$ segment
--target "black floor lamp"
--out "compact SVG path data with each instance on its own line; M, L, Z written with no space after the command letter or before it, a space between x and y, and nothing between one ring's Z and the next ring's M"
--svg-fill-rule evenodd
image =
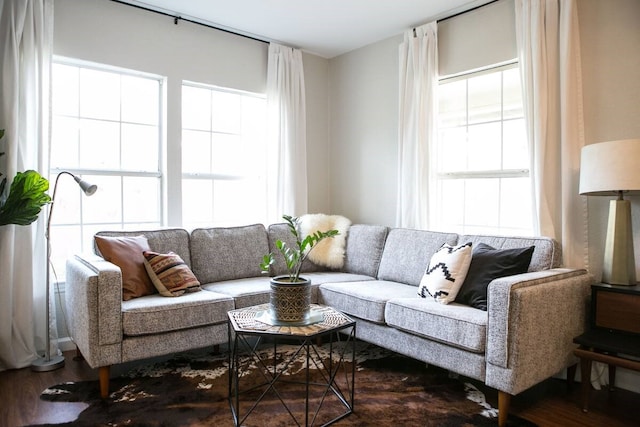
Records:
M46 231L45 233L46 243L46 313L46 331L45 354L43 358L39 358L34 361L31 366L32 371L42 372L51 371L63 367L65 363L64 355L51 355L50 348L50 257L51 253L50 234L50 228L53 209L55 205L55 200L59 177L65 174L72 176L86 195L91 196L96 192L97 186L87 182L78 176L66 171L62 171L57 175L51 200L49 206Z

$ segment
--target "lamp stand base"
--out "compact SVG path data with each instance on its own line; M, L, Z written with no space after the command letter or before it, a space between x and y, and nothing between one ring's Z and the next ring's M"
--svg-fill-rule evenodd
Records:
M615 285L636 285L636 278L634 249L633 245L630 202L627 200L612 200L610 203L603 269L603 275L602 282Z
M54 370L61 368L65 365L65 360L64 356L51 356L48 361L46 357L39 358L34 361L31 366L31 370L35 372L46 372Z

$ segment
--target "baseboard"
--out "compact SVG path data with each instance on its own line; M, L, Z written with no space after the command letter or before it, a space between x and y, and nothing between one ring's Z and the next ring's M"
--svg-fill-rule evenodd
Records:
M617 368L616 373L616 379L615 388L623 389L640 394L640 373L638 372L622 368ZM600 387L608 385L608 370L606 365L599 362L593 362L594 372L598 371L598 374L592 373L592 378L590 379L594 388L599 389ZM565 379L567 378L566 369L554 376L554 378ZM575 379L578 383L582 381L579 365L576 371Z
M60 350L64 352L68 351L72 351L76 349L75 343L68 337L65 337L58 339L58 346Z

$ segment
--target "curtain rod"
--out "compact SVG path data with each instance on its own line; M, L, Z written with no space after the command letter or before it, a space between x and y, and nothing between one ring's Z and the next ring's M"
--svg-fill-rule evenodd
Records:
M130 3L122 0L110 0L116 3L159 14L165 16L173 18L175 26L179 21L183 21L213 29L249 39L252 40L264 43L270 43L270 41L258 38L237 32L231 30L226 28L218 27L213 25L183 17L159 10L154 9L150 8L137 4Z
M487 3L473 7L473 8L453 14L453 15L449 16L436 20L437 23L451 19L456 17L476 10L489 5L497 2L501 0L494 0Z

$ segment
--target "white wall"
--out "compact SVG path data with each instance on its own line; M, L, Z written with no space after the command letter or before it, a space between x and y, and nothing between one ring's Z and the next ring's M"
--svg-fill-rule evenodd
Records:
M619 139L640 138L640 61L640 0L615 0L604 2L597 0L580 0L578 8L581 32L584 98L585 137L587 144ZM588 197L589 209L590 269L599 277L601 276L603 252L609 201L613 198L599 197ZM636 253L636 274L640 279L640 196L631 196L633 219L634 240Z
M169 183L174 183L174 188L169 188L168 225L179 226L181 222L179 178L181 121L179 108L182 80L188 80L264 94L266 87L268 44L184 21L174 24L173 18L107 0L54 0L54 54L162 75L167 77L167 96L169 100L167 114L167 159ZM303 57L308 105L307 116L307 134L309 165L309 211L327 212L329 208L327 177L328 169L327 80L328 60L306 53Z
M358 222L394 225L396 208L398 93L398 46L402 39L399 35L330 60L330 171L331 183L330 202L332 208ZM578 5L581 36L586 144L615 139L640 137L640 25L640 0L579 0ZM608 204L608 198L590 197L589 202L590 270L599 278L601 273ZM640 265L640 201L636 196L632 201L636 265ZM640 374L619 369L618 386L640 392Z
M329 136L328 117L329 111L327 90L328 86L329 61L327 59L304 53L303 62L305 81L307 140L308 208L308 213L331 213L329 190L329 150L328 146Z
M402 39L398 36L355 51L330 60L329 73L330 183L331 209L346 216L354 222L394 225L397 188L397 182L398 82L398 45Z
M611 0L606 2L599 0L579 0L578 7L580 24L583 73L585 139L587 144L611 140L631 138L640 138L640 28L638 24L640 18L640 0ZM609 198L603 197L588 197L589 211L589 245L590 271L601 278L602 264ZM640 196L631 196L636 264L636 275L640 279ZM618 387L640 392L640 373L619 368L616 383Z

